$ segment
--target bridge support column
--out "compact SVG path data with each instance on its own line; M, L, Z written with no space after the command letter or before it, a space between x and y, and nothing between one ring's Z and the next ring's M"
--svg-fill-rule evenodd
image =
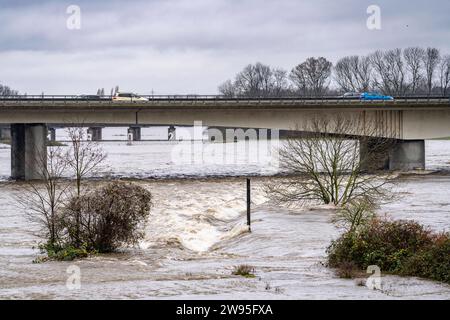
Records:
M216 142L220 143L222 142L226 142L226 128L222 127L208 127L207 131L208 133L208 141L211 142Z
M359 149L361 165L362 170L368 172L380 170L389 170L389 151L391 143L386 143L386 146L380 146L380 140L376 139L364 139L359 139Z
M11 138L11 132L10 128L0 128L0 140L10 140Z
M360 140L360 159L365 162L362 165L364 170L368 171L381 170L394 170L407 171L417 169L425 169L425 144L424 140L393 140L386 143L386 146L380 145L379 139Z
M394 170L399 170L406 171L418 169L425 170L425 140L398 140L391 149L389 153L389 169Z
M56 141L56 129L54 128L48 128L48 131L49 141L54 142Z
M21 180L37 180L42 179L44 172L44 168L47 164L47 149L46 145L47 137L47 128L45 124L11 124L11 175L12 179Z
M132 140L135 141L140 141L141 139L141 127L129 127L128 130L128 134L131 134L132 136Z
M169 126L168 131L168 139L169 141L173 141L176 140L176 128L173 126Z
M89 127L87 131L88 135L90 135L91 142L92 141L101 141L102 139L102 127Z
M268 129L240 128L215 127L210 127L212 128L208 128L208 141L213 142L236 142L246 140L251 140L268 139ZM265 133L260 136L260 131L264 131Z

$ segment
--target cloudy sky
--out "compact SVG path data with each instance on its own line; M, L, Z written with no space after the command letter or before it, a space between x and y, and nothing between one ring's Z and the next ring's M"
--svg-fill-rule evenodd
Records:
M450 54L450 0L328 0L166 0L128 1L72 0L68 1L44 0L0 0L0 82L29 94L66 94L95 93L97 88L103 87L107 90L118 84L122 90L150 94L153 89L155 94L213 94L217 92L217 85L229 78L248 64L258 61L289 70L309 56L324 56L334 62L340 56L352 54L365 54L377 49L413 46L434 46ZM369 5L378 5L381 10L381 30L368 30L366 23L370 15L366 12ZM72 5L77 5L81 10L80 30L67 28L67 20L73 22L74 16L66 10Z

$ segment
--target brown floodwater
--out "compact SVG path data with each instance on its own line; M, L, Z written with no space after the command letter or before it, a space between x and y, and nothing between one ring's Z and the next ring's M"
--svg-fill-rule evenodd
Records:
M125 249L117 254L98 255L78 261L33 263L39 252L33 248L42 240L38 236L38 226L30 221L18 203L17 196L21 191L17 183L0 182L0 299L269 299L450 299L450 286L437 282L414 278L382 275L382 290L371 290L354 280L341 279L324 266L326 247L340 232L330 221L334 210L326 206L292 209L273 206L260 189L268 178L258 177L252 181L252 233L247 232L245 224L245 178L170 180L147 180L135 181L153 193L155 203L148 221L145 238L138 247ZM450 230L450 176L433 174L400 178L395 190L399 197L379 210L395 218L414 219L436 230ZM255 267L256 278L245 278L232 275L233 267L242 264L248 264ZM74 266L79 271L80 287L72 287L70 281Z

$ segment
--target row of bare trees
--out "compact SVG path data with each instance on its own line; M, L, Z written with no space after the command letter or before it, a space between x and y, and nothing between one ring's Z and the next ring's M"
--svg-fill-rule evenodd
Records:
M118 91L119 93L119 86L117 85L113 88L111 88L110 92L110 96L112 96L116 94ZM103 96L107 95L105 93L105 88L98 88L96 94L99 96Z
M287 93L289 89L289 85L286 71L278 68L271 68L270 66L259 63L253 64L255 65L250 64L237 74L234 81L228 80L219 86L219 91L226 96L280 96Z
M417 94L440 94L445 95L449 92L450 76L450 55L441 56L439 50L435 48L429 48L425 49L418 47L410 47L403 50L399 48L385 51L379 50L367 56L356 56L344 57L337 62L335 68L335 81L340 89L346 91L357 91L378 90L386 94L394 95Z
M442 55L438 49L434 48L409 47L405 49L398 48L384 51L378 50L366 56L347 56L340 59L334 65L324 57L311 57L293 68L289 73L281 68L273 68L262 63L250 64L237 74L233 80L228 80L219 86L219 92L227 96L264 97L270 96L297 95L321 96L341 92L353 92L376 91L391 95L424 94L428 95L432 94L447 95L450 91L450 55Z
M18 95L18 91L12 89L8 86L0 84L0 96L1 96L5 97Z

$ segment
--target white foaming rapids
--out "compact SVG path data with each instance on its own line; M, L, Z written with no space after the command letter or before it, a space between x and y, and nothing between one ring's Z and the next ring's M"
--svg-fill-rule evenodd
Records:
M221 241L235 237L247 230L245 223L245 211L246 207L245 196L245 188L243 184L230 182L225 184L217 184L218 188L205 188L206 184L199 183L196 187L190 190L176 184L171 186L171 197L167 198L167 192L154 193L155 205L152 211L147 230L147 237L141 244L141 248L147 248L152 245L163 244L171 245L176 244L193 251L200 252L205 252ZM260 194L260 190L256 188L252 192L252 205L260 204L268 200Z

